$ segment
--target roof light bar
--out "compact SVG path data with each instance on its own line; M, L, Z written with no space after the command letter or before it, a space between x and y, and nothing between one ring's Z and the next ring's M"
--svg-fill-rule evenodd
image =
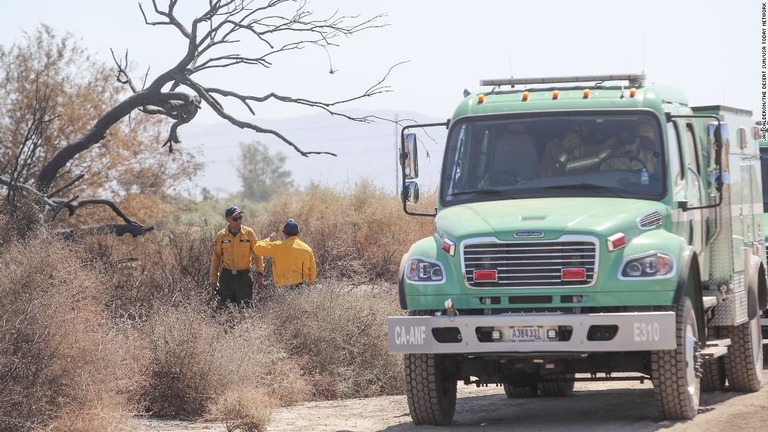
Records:
M613 81L628 81L631 86L642 87L645 81L645 74L612 74L610 75L592 75L572 76L550 77L515 78L487 79L479 81L481 86L496 86L509 85L513 86L517 85L538 84L571 83L598 82Z

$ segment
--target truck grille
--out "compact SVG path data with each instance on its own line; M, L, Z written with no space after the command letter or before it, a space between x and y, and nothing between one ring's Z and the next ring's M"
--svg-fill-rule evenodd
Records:
M568 287L579 286L587 286L592 284L596 273L597 251L597 243L592 239L581 237L577 240L544 241L528 242L499 242L495 241L467 242L463 243L463 264L468 285L477 288L523 287L556 286ZM488 274L493 275L495 271L496 281L488 281ZM483 274L480 281L475 281L476 270L478 275ZM583 272L584 278L578 277Z

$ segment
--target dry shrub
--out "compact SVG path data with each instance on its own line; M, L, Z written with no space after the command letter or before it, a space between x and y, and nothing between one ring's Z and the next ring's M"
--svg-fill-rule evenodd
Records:
M147 385L140 399L146 406L146 410L155 416L183 418L199 417L205 414L220 384L216 381L220 371L215 370L216 337L217 325L202 312L189 305L180 306L159 306L144 327L144 336L149 346L150 356Z
M209 300L208 277L213 234L200 227L169 226L165 231L151 233L139 238L108 236L88 236L79 240L92 266L105 269L110 287L108 304L114 316L119 318L130 317L139 320L145 319L151 313L152 303L169 304L187 303L204 304Z
M280 228L287 218L296 217L302 228L301 237L317 252L319 282L313 289L292 292L278 291L274 299L247 309L212 312L207 285L212 239L223 223L177 226L169 224L143 237L88 236L69 243L58 242L50 235L27 230L9 213L0 208L0 265L4 269L0 287L0 360L0 431L44 429L57 430L120 430L123 414L141 406L160 416L214 418L246 431L265 427L274 406L286 406L306 400L372 396L402 392L401 357L387 353L385 316L399 314L395 282L400 257L414 241L431 234L432 219L406 217L397 198L363 182L345 194L315 185L297 196L271 202L268 215L257 216L251 226L262 236Z
M10 243L17 240L24 239L33 234L44 227L42 215L37 204L31 196L16 195L12 205L8 204L7 197L4 193L0 202L0 231L0 246Z
M128 407L124 395L131 393L133 384L138 381L131 351L124 346L125 341L110 330L102 309L103 297L100 290L101 275L83 266L79 255L66 244L58 242L48 234L17 242L3 248L0 260L3 276L0 285L0 372L3 390L0 406L0 429L11 431L45 429L57 431L94 431L121 428L122 414Z
M402 392L402 372L400 356L388 354L385 320L386 316L399 313L396 298L390 290L375 286L354 288L337 282L326 282L321 286L301 290L280 292L265 308L277 336L283 341L292 358L301 363L306 379L312 387L313 399L328 399L364 397L386 394L397 394Z
M287 218L296 218L301 228L300 237L312 247L317 259L319 277L346 280L357 284L381 280L395 282L401 257L414 242L431 234L433 218L416 218L404 214L401 203L398 198L367 181L361 181L344 193L326 187L311 185L306 191L287 200L282 197L269 202L269 215L261 215L254 224L258 233L278 232Z
M251 310L233 308L212 316L205 307L188 305L158 306L144 326L145 337L149 344L151 355L149 378L142 399L151 415L181 418L199 418L205 416L226 420L231 403L225 401L252 400L254 389L260 389L269 393L275 403L288 405L304 400L306 392L298 367L282 351L270 333L260 324ZM261 414L255 411L246 417L260 418ZM243 401L239 408L242 412L249 405Z
M228 432L242 431L247 432L261 432L266 431L271 419L272 414L277 405L274 400L266 391L259 389L246 389L242 391L234 391L230 392L220 399L218 408L225 421L226 428Z
M289 406L306 400L309 390L302 377L302 373L295 359L291 358L285 350L284 341L280 340L274 329L274 324L265 319L261 313L254 309L241 309L233 308L218 317L219 324L225 321L232 328L220 333L220 340L217 346L217 354L218 368L224 372L224 376L220 378L227 391L248 394L252 389L257 388L268 392L275 403L280 406Z

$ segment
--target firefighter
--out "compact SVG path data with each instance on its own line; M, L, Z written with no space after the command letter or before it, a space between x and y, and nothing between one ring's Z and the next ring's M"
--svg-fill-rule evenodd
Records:
M299 227L295 219L289 219L282 228L283 240L274 241L277 237L274 232L268 239L256 242L253 248L255 254L272 257L272 270L274 285L278 287L282 286L296 288L314 283L316 279L316 266L315 257L312 248L298 238Z
M253 279L251 273L251 265L255 264L257 287L260 291L264 285L263 275L264 265L263 258L253 253L253 246L258 240L254 231L250 228L242 225L243 213L237 206L229 206L224 213L228 226L216 234L211 261L210 278L210 287L218 294L220 306L232 303L239 305L249 305L253 297Z

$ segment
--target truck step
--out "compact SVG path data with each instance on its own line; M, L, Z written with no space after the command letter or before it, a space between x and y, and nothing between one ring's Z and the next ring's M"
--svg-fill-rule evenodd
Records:
M726 339L722 339L707 341L701 352L701 357L704 359L710 359L720 357L728 353L728 346L731 345L731 340L727 338Z

